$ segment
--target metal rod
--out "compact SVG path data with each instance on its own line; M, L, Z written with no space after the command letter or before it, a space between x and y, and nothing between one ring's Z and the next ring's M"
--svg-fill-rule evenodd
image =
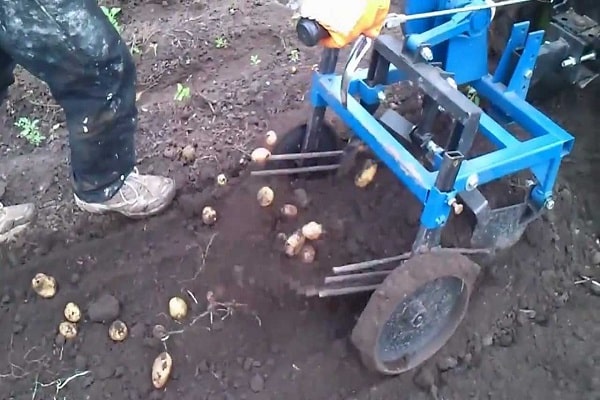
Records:
M353 274L333 276L327 276L324 281L325 284L345 282L349 281L358 280L373 278L385 277L391 273L393 269L389 270L360 273L358 274Z
M314 152L301 153L281 154L274 154L269 156L265 161L275 161L294 160L314 158L322 158L326 157L339 156L343 154L343 150L338 150L336 151Z
M252 171L251 174L253 176L259 176L282 175L290 175L300 173L317 172L324 171L335 170L339 168L339 164L333 164L335 165L313 166L308 167L288 168L276 169L270 170L266 170Z
M375 267L387 263L406 260L410 258L414 255L422 254L426 252L417 253L407 252L396 256L379 259L333 267L332 269L335 274L341 274L351 272L355 272ZM491 249L480 249L458 248L434 248L427 251L433 253L442 253L477 254L487 254L491 253Z
M372 291L376 290L380 285L367 285L363 286L358 286L345 288L333 289L321 289L318 294L320 298L327 297L337 296Z
M456 14L464 12L470 12L491 9L533 1L531 0L506 0L495 3L490 3L482 5L476 5L444 10L435 11L410 15L390 13L385 24L387 28L398 26L405 22L416 20L434 18L441 16Z

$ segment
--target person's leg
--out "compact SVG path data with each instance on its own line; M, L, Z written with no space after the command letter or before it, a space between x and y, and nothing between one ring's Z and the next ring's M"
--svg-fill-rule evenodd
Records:
M0 46L8 52L14 61L47 84L57 102L65 110L71 150L71 162L77 204L86 211L97 213L115 211L131 217L144 217L162 211L172 200L175 193L175 183L169 178L139 175L135 169L134 133L137 123L137 111L135 103L135 67L128 48L106 17L95 0L39 0L32 2L17 0L3 0L0 4Z
M35 209L33 204L24 204L8 206L4 206L0 202L0 244L7 242L14 238L21 232L27 228L35 220ZM9 88L14 82L14 77L13 72L15 64L11 56L0 48L0 104L2 104L7 97Z

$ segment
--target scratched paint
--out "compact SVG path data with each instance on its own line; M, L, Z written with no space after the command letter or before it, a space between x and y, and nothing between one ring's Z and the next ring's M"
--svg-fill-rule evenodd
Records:
M75 191L84 201L97 202L106 200L117 192L135 165L134 134L137 123L137 110L135 104L135 89L136 71L128 47L100 9L96 0L0 0L0 47L7 56L0 57L0 82L12 82L12 71L15 62L35 76L47 83L56 101L65 111L70 142Z

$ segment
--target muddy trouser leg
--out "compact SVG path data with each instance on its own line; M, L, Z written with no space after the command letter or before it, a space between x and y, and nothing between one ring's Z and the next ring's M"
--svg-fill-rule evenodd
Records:
M136 71L129 49L107 19L95 0L1 0L0 5L0 48L18 64L46 83L58 104L63 108L66 116L71 152L71 162L75 194L84 201L95 203L107 201L120 189L125 179L134 168L135 162L134 134L137 123L137 111L135 103L135 87Z
M14 83L14 77L13 70L14 72L15 63L11 56L5 52L0 48L0 104L2 104L6 98L8 94L8 90L10 86Z

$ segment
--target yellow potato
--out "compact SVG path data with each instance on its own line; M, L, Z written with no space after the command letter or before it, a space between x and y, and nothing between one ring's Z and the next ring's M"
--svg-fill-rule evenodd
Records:
M263 163L270 157L271 153L268 149L264 148L256 148L251 154L251 158L253 162L258 163Z
M67 321L64 321L59 324L59 333L64 337L67 339L72 339L76 337L78 332L75 324L71 322Z
M51 276L47 275L43 273L38 273L32 280L32 288L37 294L43 298L50 298L54 297L57 291L57 284L55 278Z
M266 133L265 142L267 146L272 147L276 144L278 138L276 132L272 130L271 130Z
M363 188L372 182L376 174L378 166L377 163L370 159L365 162L362 170L356 175L355 180L355 185L358 187Z
M285 243L285 254L290 257L297 255L300 251L305 242L305 238L299 230L290 235L287 239Z
M109 336L113 341L118 342L122 342L127 338L128 334L128 329L125 323L119 320L115 320L109 327Z
M172 297L169 302L169 313L172 318L176 320L181 320L187 316L188 308L187 304L184 300L179 297Z
M257 194L257 199L259 203L262 207L266 207L272 204L272 203L274 199L274 193L273 191L270 187L266 186L260 189Z
M160 389L165 386L171 373L173 363L172 358L169 353L163 352L155 359L152 368L152 376L151 376L153 385L156 389Z
M219 174L216 179L219 186L223 186L227 184L228 180L225 174Z
M79 322L81 318L81 311L79 307L74 303L73 302L69 302L66 306L64 310L64 315L68 322L76 323Z
M202 220L205 225L212 225L216 222L217 218L217 214L215 210L211 207L207 206L203 208L202 213Z
M301 231L303 236L307 239L310 240L318 240L322 234L323 233L323 229L321 224L317 223L318 222L311 221L303 226Z

